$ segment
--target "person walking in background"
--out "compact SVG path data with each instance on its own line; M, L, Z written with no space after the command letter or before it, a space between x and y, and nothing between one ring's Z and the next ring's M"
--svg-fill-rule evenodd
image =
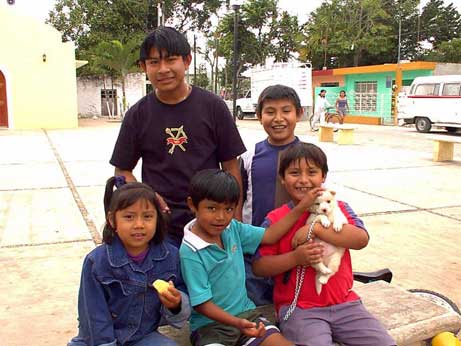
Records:
M325 117L326 109L327 107L331 107L331 105L326 98L326 90L322 89L318 95L315 102L314 115L314 124L321 122L319 123L321 124L325 124Z
M335 104L337 112L340 118L340 123L343 124L345 116L349 111L349 107L346 95L346 92L343 90L341 90L339 96L336 101L336 104Z

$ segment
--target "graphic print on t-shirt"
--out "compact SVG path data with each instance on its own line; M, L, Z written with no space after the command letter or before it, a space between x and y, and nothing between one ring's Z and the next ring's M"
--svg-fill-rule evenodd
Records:
M186 149L183 144L187 143L187 141L188 137L184 131L183 126L182 126L178 128L167 128L165 129L165 133L171 137L166 138L167 144L167 145L171 145L170 150L169 148L168 152L171 156L174 152L176 147L179 147L185 153Z

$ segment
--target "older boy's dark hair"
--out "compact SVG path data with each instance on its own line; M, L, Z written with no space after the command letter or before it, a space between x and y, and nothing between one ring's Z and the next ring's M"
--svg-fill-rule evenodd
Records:
M287 99L292 102L296 109L296 113L299 115L302 111L302 107L300 101L300 99L296 91L293 88L280 84L269 86L264 89L259 96L257 105L256 110L257 115L260 119L262 112L263 107L265 101L270 100L274 100Z
M112 227L109 221L109 217L113 217L115 223L115 213L132 205L138 201L143 200L151 203L157 211L157 220L155 233L152 241L155 243L160 243L165 239L166 225L165 220L162 215L160 205L154 190L149 186L140 182L127 183L114 190L118 177L112 177L107 180L104 195L104 207L106 218L106 222L103 229L103 243L111 244L116 234L116 223L114 228Z
M152 48L156 48L160 54L160 58L163 58L163 53L166 52L166 56L182 56L183 58L187 56L191 53L191 48L185 36L174 28L162 26L157 28L148 34L141 45L140 50L140 58L139 60L143 62L148 59Z
M207 169L197 172L191 179L189 187L189 196L191 199L194 206L197 207L202 200L207 199L219 203L238 203L240 196L240 188L238 183L234 176L227 172L219 169Z
M287 149L283 151L280 157L279 170L279 176L284 177L286 171L292 162L299 161L303 159L314 164L321 169L323 177L327 176L328 170L327 157L321 148L311 143L300 142L296 144L291 146Z

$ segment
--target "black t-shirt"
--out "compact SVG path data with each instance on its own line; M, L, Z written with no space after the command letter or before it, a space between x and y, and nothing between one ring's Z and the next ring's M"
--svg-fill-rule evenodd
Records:
M186 202L189 181L196 172L208 168L219 168L219 163L233 159L243 153L246 149L225 103L218 96L197 87L193 87L191 93L187 99L175 105L170 105L162 103L151 93L141 99L127 112L120 129L119 135L110 162L114 166L124 170L132 170L140 158L142 159L142 181L150 186L157 192L164 197L172 211L169 230L170 236L175 239L178 244L182 238L184 225L194 217L189 211Z

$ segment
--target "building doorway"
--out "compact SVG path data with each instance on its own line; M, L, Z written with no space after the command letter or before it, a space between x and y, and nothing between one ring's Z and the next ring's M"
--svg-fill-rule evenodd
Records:
M6 80L4 75L1 70L0 73L0 127L8 127L8 110L7 103L6 84Z
M117 90L115 89L101 89L101 115L104 116L110 116L114 117L118 114L117 99Z

